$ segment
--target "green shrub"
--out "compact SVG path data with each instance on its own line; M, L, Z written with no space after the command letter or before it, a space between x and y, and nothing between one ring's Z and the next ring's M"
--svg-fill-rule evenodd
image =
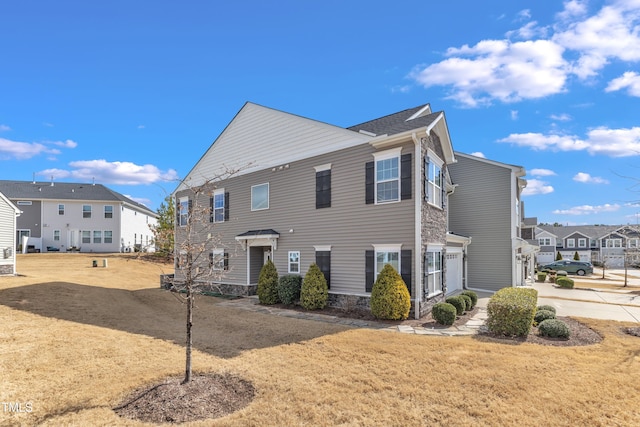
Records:
M431 314L434 320L438 323L444 325L451 325L455 322L456 318L457 311L455 307L448 303L444 302L440 302L435 304L432 308Z
M465 290L461 292L461 295L466 295L470 297L472 302L472 307L470 308L474 308L477 305L478 299L476 292L469 290Z
M573 260L578 261L580 261L580 257L577 251L574 253Z
M537 291L531 288L503 288L494 294L490 299L487 306L487 311L488 315L487 324L489 331L498 334L510 336L526 336L530 332L536 311Z
M538 326L538 330L540 335L553 338L570 338L570 331L568 327L565 323L560 320L556 319L548 319L541 322Z
M288 274L280 277L278 283L278 296L280 300L283 304L292 304L300 298L301 289L302 281L302 276L295 274Z
M372 314L378 319L402 320L408 317L411 305L410 296L405 283L402 278L394 268L390 264L386 264L374 284L372 289L370 302Z
M563 259L561 254L558 250L557 253L555 260L558 261Z
M574 286L574 280L567 277L559 277L556 279L556 283L559 287L572 289Z
M323 274L317 265L313 262L310 266L303 280L300 295L300 304L306 309L310 310L323 308L327 305L328 297L328 288L326 280Z
M462 298L465 303L465 311L469 311L471 310L473 305L472 302L471 298L467 295L461 294L459 294L458 297Z
M538 272L537 275L537 282L538 282L542 283L546 281L547 273L545 272Z
M278 291L278 275L276 267L270 259L263 266L260 272L258 283L257 291L260 303L263 304L275 304L279 302Z
M539 310L535 313L534 320L534 324L539 324L543 321L549 319L553 319L557 318L555 312L546 310Z
M558 270L556 274L557 274L558 277L563 276L563 277L567 277L568 275L567 271L562 270Z
M537 311L544 310L550 311L556 314L556 308L550 305L541 305L537 307Z
M459 296L454 296L446 298L445 302L450 304L454 306L457 310L457 314L460 315L464 314L464 312L466 308L466 304L464 300L458 295Z

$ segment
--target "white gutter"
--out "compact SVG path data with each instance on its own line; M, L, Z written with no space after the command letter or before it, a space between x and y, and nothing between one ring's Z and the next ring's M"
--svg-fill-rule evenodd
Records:
M412 135L414 146L415 157L414 164L414 184L415 192L414 213L415 217L414 220L415 231L414 252L416 284L415 289L416 295L414 296L415 304L415 319L420 319L420 303L423 292L422 287L422 241L421 227L422 205L421 187L422 181L421 177L422 175L421 171L422 163L421 142L415 131Z

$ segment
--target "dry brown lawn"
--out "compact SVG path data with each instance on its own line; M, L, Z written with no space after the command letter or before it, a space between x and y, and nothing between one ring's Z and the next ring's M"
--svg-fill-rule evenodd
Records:
M432 337L344 327L339 325L247 312L220 305L217 298L201 297L197 302L194 368L199 372L237 375L253 383L257 397L246 408L222 418L192 423L188 425L273 426L317 425L384 426L470 425L479 426L515 425L522 426L546 425L633 426L640 424L640 338L623 333L625 324L582 319L605 337L600 344L582 347L563 347L493 342L471 337ZM118 417L112 409L132 390L184 372L183 307L171 293L159 289L160 265L137 260L128 255L30 254L18 257L18 271L25 276L0 278L0 402L30 403L31 412L17 413L0 409L0 425L132 425L147 425ZM91 268L91 260L108 258L109 268Z

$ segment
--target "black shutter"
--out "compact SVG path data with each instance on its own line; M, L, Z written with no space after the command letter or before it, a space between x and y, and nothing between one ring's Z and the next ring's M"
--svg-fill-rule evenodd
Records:
M229 201L230 195L229 197L229 192L225 192L224 195L224 221L229 221L229 212L230 208Z
M189 199L188 202L187 222L187 224L189 223L192 212L193 206L193 200Z
M224 252L223 255L224 270L227 271L229 268L229 256L228 252Z
M441 252L440 276L441 290L446 293L445 274L444 276L445 267L446 257L445 253Z
M214 256L213 252L209 252L209 268L213 268L214 264Z
M410 295L412 294L412 283L411 279L412 273L412 250L401 250L401 264L400 262L401 271L400 273L402 278L406 285Z
M374 203L375 199L374 194L375 183L374 170L374 162L367 162L365 166L365 198L366 204L370 204Z
M180 226L180 219L181 211L180 213L181 207L180 202L178 198L176 197L175 205L176 217L176 226Z
M401 156L401 200L406 200L412 198L412 173L411 160L412 156L410 152Z
M331 251L316 251L316 263L323 274L327 283L328 288L330 289L330 281L331 259Z
M365 253L365 288L366 292L371 292L374 283L375 271L375 256L373 250L366 250Z
M331 169L327 170L316 172L316 209L323 208L331 207Z
M210 216L209 220L211 223L214 222L214 196L210 197Z
M429 199L429 187L428 183L429 179L428 172L429 174L429 161L428 157L425 156L424 161L424 199L428 201Z
M441 189L442 193L441 200L441 206L444 210L446 206L446 188L445 190L446 184L445 185L446 180L445 178L446 176L445 169L441 169Z

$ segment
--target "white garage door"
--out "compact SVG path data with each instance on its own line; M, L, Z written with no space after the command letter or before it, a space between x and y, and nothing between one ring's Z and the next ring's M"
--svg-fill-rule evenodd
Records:
M446 279L447 293L451 293L458 290L462 290L462 253L446 253Z

